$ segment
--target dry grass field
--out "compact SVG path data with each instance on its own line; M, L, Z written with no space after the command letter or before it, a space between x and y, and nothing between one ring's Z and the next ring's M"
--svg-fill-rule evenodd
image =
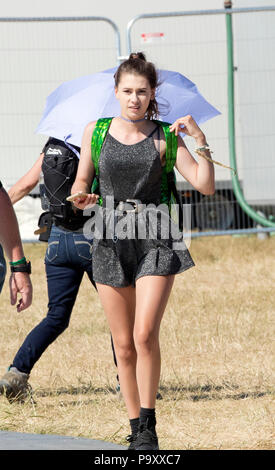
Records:
M161 332L162 366L160 390L163 399L157 400L157 427L161 449L219 450L232 449L274 449L274 374L275 252L275 236L260 241L256 236L229 237L194 239L190 248L196 267L176 277L174 288L163 320ZM116 393L116 370L113 361L108 328L97 294L84 277L69 328L46 351L34 368L30 379L36 403L9 404L5 397L0 397L0 429L32 433L45 433L87 437L125 444L125 436L129 433L128 420L124 404ZM27 310L19 314L9 304L9 295L7 281L0 297L0 375L3 374L26 335L45 315L47 308L47 292L43 258L46 244L27 244L24 250L33 263L34 304Z

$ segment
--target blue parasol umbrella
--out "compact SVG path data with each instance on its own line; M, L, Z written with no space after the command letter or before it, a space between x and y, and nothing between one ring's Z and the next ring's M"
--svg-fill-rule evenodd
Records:
M117 68L113 68L104 71L65 82L49 95L46 101L46 105L43 115L37 128L36 133L54 137L68 142L80 147L84 128L88 123L102 117L120 116L120 107L114 92L114 80L113 76ZM195 84L181 74L176 72L165 70L158 70L160 85L157 90L156 97L160 110L160 120L172 123L180 117L190 114L199 125L221 113L205 100L198 90Z

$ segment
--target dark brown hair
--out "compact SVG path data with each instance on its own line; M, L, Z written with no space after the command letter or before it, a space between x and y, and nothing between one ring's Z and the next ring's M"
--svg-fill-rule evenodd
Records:
M156 69L153 63L147 61L145 55L141 52L136 53L131 53L128 59L121 64L118 68L114 76L116 88L119 84L120 80L123 73L132 73L143 76L147 79L152 89L156 89L158 85L158 79ZM159 113L158 106L156 99L150 101L146 114L148 119L152 119L157 117Z

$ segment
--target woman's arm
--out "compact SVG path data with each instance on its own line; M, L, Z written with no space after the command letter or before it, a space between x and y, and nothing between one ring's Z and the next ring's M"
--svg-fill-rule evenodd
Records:
M205 195L210 195L214 194L215 190L214 167L212 163L200 156L198 162L196 161L188 150L180 136L178 136L178 149L176 163L176 168L185 179L198 191ZM201 147L207 145L206 138L201 130L191 116L186 116L179 119L170 126L170 130L175 132L177 136L181 131L194 138L196 143L196 147ZM210 152L206 150L205 155L211 158Z
M2 187L0 190L0 211L1 215L0 222L0 242L2 245L9 260L13 262L19 261L24 257L24 253L17 220L11 201L6 191ZM17 301L17 295L22 294L17 305L17 311L19 312L29 307L32 302L32 286L29 275L28 273L18 272L12 274L10 278L10 296L11 304L15 305Z
M91 150L91 142L92 136L96 121L93 121L87 125L84 131L81 146L81 151L79 164L77 173L75 181L71 189L71 195L79 192L88 193L88 197L82 198L80 197L74 200L74 205L80 209L84 209L88 204L92 204L96 203L98 196L92 195L90 193L92 183L94 176L94 166L92 161Z
M37 160L31 169L19 180L9 189L8 193L12 203L13 204L22 199L25 195L29 194L31 190L35 187L39 180L40 175L41 171L42 163L44 157L44 153L42 153Z
M24 256L22 244L17 219L9 197L6 191L2 187L0 190L0 211L1 215L0 222L0 242L3 246L6 253L10 261L17 261Z

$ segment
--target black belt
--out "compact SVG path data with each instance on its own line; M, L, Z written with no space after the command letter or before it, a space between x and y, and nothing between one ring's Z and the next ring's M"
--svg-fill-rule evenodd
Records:
M77 232L83 232L83 227L86 221L89 220L89 217L85 218L81 219L83 220L76 221L72 219L70 219L66 221L60 220L56 218L54 218L54 223L56 226L61 228L66 231Z
M138 213L145 209L145 203L138 199L126 199L126 201L115 201L116 207L115 205L115 209L118 211L125 212L133 212Z

